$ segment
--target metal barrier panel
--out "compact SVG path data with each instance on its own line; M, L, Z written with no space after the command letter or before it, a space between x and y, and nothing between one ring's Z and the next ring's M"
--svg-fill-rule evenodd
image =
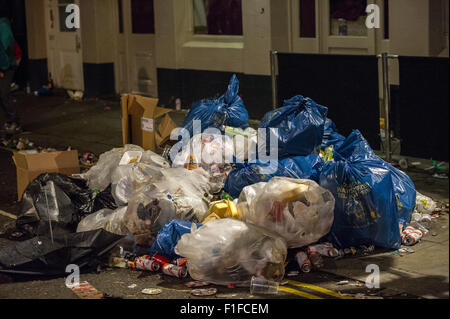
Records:
M448 128L449 122L449 58L422 57L399 57L400 75L400 137L402 141L401 148L403 155L443 161L449 161L449 156L448 148L449 140L449 132Z
M282 106L282 101L299 94L311 98L320 104L328 107L328 117L335 122L340 133L346 136L350 134L353 129L359 129L373 149L380 149L380 119L378 60L376 56L358 55L303 54L296 54L278 53L278 94L279 98L278 105Z

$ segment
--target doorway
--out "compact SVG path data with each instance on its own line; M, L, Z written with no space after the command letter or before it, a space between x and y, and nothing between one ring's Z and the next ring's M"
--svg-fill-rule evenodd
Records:
M129 93L138 94L146 96L157 97L157 74L155 58L155 38L154 7L153 0L116 0L114 13L115 17L117 34L117 46L115 63L116 91L120 93Z
M80 5L79 0L46 0L46 7L45 11L46 19L47 42L48 62L48 70L55 86L67 89L78 90L84 91L83 62L83 58L81 44L81 29L73 28L69 28L66 24L66 18L70 13L66 13L66 7L70 4Z

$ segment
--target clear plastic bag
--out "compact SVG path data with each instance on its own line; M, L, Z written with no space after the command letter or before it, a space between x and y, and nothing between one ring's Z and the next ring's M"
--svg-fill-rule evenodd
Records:
M133 234L136 244L144 246L148 246L152 244L160 229L162 229L166 223L174 219L184 220L198 223L204 219L208 214L209 209L208 204L211 198L208 174L201 174L197 170L193 171L182 168L170 168L161 170L162 177L159 181L153 182L143 187L137 191L129 202L125 220L126 227Z
M86 217L79 223L77 228L77 232L86 232L99 229L103 229L111 233L119 235L127 235L128 231L124 224L124 218L126 211L126 207L122 207L116 210L103 209L97 212Z
M424 195L416 191L416 205L414 211L415 213L424 214L431 214L437 206L435 200L434 202L431 198Z
M285 240L271 231L252 224L245 223L236 219L227 218L212 221L197 229L193 227L190 234L183 235L175 247L175 253L188 259L187 265L189 274L193 279L223 285L233 284L240 285L249 285L252 276L260 276L269 280L280 281L284 275L284 264L287 254L287 248Z
M134 145L125 145L125 148L116 148L104 153L100 155L97 164L91 168L85 173L80 175L80 177L88 181L88 184L91 189L96 189L102 191L108 187L111 183L111 175L113 171L119 164L122 157L125 152L130 151L144 151L141 147Z
M317 241L322 237L329 233L334 219L334 210L335 200L331 192L321 187L315 182L311 180L296 179L281 177L275 177L262 187L260 183L256 188L252 186L254 190L246 190L238 204L238 209L244 209L240 212L243 216L243 220L273 230L285 239L289 248L302 247ZM250 197L250 202L246 204L245 199Z
M190 169L202 168L203 169L210 174L210 181L213 188L212 192L219 192L223 187L228 173L231 169L231 163L233 163L234 147L233 140L229 135L204 134L196 134L183 149L173 158L172 167L184 167Z
M113 172L111 176L112 191L111 192L115 201L118 206L126 206L136 190L152 181L155 181L162 178L161 167L139 163L118 166Z

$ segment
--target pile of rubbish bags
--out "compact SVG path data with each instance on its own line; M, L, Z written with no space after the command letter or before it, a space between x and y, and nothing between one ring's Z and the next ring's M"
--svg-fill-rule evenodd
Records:
M190 140L172 148L174 156L162 156L135 145L126 145L101 154L97 163L85 173L70 177L58 174L43 174L30 183L23 196L21 216L17 219L16 230L30 238L0 249L0 271L32 273L64 273L67 264L94 265L108 255L108 265L154 271L181 278L188 274L195 280L224 285L249 285L253 277L262 277L271 281L282 281L289 251L293 249L300 269L306 272L321 265L320 257L339 257L363 248L397 249L404 243L412 243L408 234L412 226L426 228L426 214L435 208L432 201L417 193L411 178L377 156L359 131L355 130L347 137L340 135L334 122L327 118L328 109L301 95L285 101L283 107L265 114L258 131L249 127L247 111L240 96L237 77L233 76L226 92L218 98L201 100L193 105L183 125L191 134ZM263 156L251 154L257 150L275 150L279 156L276 161L265 161ZM194 121L201 120L201 132L194 132ZM210 134L207 129L213 127L222 134ZM258 139L264 128L272 132Z

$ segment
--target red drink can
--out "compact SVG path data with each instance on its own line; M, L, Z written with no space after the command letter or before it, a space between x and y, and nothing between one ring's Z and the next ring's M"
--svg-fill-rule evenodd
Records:
M160 266L163 266L165 264L170 263L170 260L161 255L157 254L155 254L151 257L148 258L150 258L156 262L160 264Z
M405 228L405 229L402 233L401 238L402 244L409 246L413 245L420 241L420 240L423 236L423 232L422 231L411 226L409 226Z
M339 255L338 250L334 248L331 244L326 243L324 244L319 244L310 246L307 248L308 254L317 253L323 256L328 257L336 257Z
M136 269L150 271L158 271L160 268L160 264L153 260L149 258L146 258L150 256L143 256L135 259L134 266Z
M182 267L186 266L188 260L186 259L188 258L181 258L174 260L172 263L180 267Z
M176 266L176 265L168 263L167 263L162 266L162 272L167 275L173 276L178 278L182 278L186 277L187 273L187 271L185 267Z
M302 251L299 251L296 255L296 259L298 263L300 268L302 271L307 273L311 271L311 263L306 253Z

